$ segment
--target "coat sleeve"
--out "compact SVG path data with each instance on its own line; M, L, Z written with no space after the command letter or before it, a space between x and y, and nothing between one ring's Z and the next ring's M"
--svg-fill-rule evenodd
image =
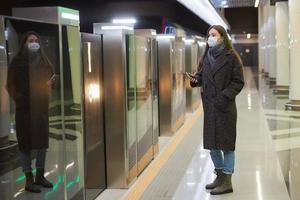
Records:
M235 54L233 54L232 69L231 80L228 86L222 91L222 95L229 100L234 100L235 97L239 94L242 89L244 85L243 67L241 62Z
M202 71L203 70L199 71L195 74L196 80L197 78L197 83L191 82L190 80L190 86L193 87L201 87L202 85Z

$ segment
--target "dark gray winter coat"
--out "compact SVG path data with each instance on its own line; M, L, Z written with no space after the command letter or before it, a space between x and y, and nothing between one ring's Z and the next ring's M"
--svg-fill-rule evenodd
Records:
M196 77L198 84L191 83L191 87L202 86L203 91L201 93L203 103L204 117L204 129L203 133L204 149L235 150L236 137L237 112L235 99L244 86L244 82L242 64L232 50L224 50L217 58L214 66L211 66L207 58L204 58L203 66L201 71L197 72Z

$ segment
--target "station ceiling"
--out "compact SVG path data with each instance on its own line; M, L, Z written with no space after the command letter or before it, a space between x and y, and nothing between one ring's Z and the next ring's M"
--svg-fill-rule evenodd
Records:
M214 7L219 8L230 8L247 7L254 7L255 5L256 0L210 0ZM261 6L266 4L270 2L270 4L274 5L276 1L288 1L286 0L259 0L259 5Z
M88 32L92 32L92 23L96 21L99 22L107 22L116 16L125 16L130 14L137 17L140 21L139 25L142 27L152 27L158 30L161 28L160 22L163 17L180 25L187 29L203 34L206 34L206 30L209 26L201 19L192 12L183 6L175 0L80 0L42 0L1 0L0 15L11 15L11 8L17 7L40 6L62 6L72 8L80 11L81 15L81 30ZM225 17L229 23L232 29L232 33L238 34L246 32L247 33L257 33L257 10L254 6L255 0L210 0L214 6L218 7L216 3L224 1L229 3L230 7L225 10ZM269 0L260 0L261 4Z

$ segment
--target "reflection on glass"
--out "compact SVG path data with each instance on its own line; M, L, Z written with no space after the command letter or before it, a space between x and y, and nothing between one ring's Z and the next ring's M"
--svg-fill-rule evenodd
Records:
M132 35L128 35L126 36L127 58L127 93L127 142L129 165L129 179L132 179L136 174L137 166L136 159L137 161L137 145L136 140L137 136L136 127L136 70L135 49L134 36Z
M60 102L60 95L58 51L58 28L54 25L45 24L34 22L11 19L7 18L5 21L6 28L7 52L6 56L9 64L9 68L6 87L11 97L10 105L7 105L10 113L10 122L6 122L10 130L9 139L12 141L17 141L21 154L21 160L19 154L13 155L13 151L9 152L12 155L8 161L10 168L5 167L1 165L0 176L0 199L32 199L36 198L43 199L47 192L55 189L61 193L60 196L64 194L64 186L56 187L55 182L56 176L63 173L60 168L63 162L61 154L62 150L62 134ZM22 189L26 183L29 184L31 176L40 177L42 185L47 186L44 177L52 182L54 187L37 194L26 192ZM35 166L32 170L30 164L33 157L35 160ZM56 194L50 195L48 199L57 198ZM45 166L45 149L47 149L47 157ZM39 34L32 32L27 31L38 31ZM30 187L37 192L36 188ZM23 175L23 170L27 176ZM48 187L52 186L48 183Z
M151 56L152 54L151 59L152 79L152 90L153 102L152 106L153 118L153 136L154 152L155 154L158 153L158 147L159 127L159 119L158 106L159 108L158 101L158 90L159 86L158 79L158 72L157 53L157 43L156 39L152 39L154 40L151 40L151 51L152 49Z
M82 51L84 80L83 81L85 101L84 102L84 130L85 152L85 195L87 200L94 199L106 188L105 154L104 135L104 102L101 95L103 84L102 85L103 78L102 69L101 46L101 37L96 35L82 33Z
M63 119L65 136L65 145L66 149L65 153L66 164L65 162L66 176L67 199L75 198L83 199L83 181L75 181L78 180L84 180L83 171L84 173L83 164L83 141L82 124L83 126L81 108L81 65L80 42L79 44L80 39L78 27L72 26L62 26L63 60L64 91L64 117Z
M91 103L100 98L100 89L98 84L89 84L88 89L88 98L90 103Z
M36 33L31 31L27 33L21 43L20 48L17 54L13 59L8 70L7 85L8 92L14 101L16 107L15 118L17 139L20 152L22 169L26 176L25 190L37 193L41 192L40 188L34 183L31 165L31 156L32 150L36 150L37 152L36 164L37 170L35 181L41 185L50 188L54 186L49 181L45 179L44 174L46 151L49 146L49 131L48 112L49 98L53 84L55 84L56 78L53 67L40 45L40 36Z
M178 125L177 123L182 114L184 112L185 102L185 88L183 76L184 70L184 61L185 63L184 56L184 44L181 39L182 38L177 38L171 43L172 55L171 57L172 61L172 75L173 79L172 100L172 124L175 124L176 128Z
M197 71L198 63L198 47L197 43L192 43L191 46L191 70L192 72L196 72ZM197 88L195 88L191 90L192 96L192 102L197 101L195 102L199 102L200 98L200 90ZM197 103L196 105L198 105Z
M138 166L138 171L141 172L148 163L152 157L148 155L148 152L152 150L152 104L152 84L151 61L151 42L148 38L144 37L135 36L136 56L136 68L137 98L137 123L136 121L137 131L138 148L137 152ZM143 162L139 161L143 160Z

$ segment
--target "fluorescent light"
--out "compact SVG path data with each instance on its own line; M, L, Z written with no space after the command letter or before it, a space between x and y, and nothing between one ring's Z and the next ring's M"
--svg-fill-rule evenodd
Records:
M258 7L259 3L259 0L256 0L255 3L255 7Z
M74 20L79 21L79 15L68 13L62 12L61 16L62 18Z
M193 39L184 39L186 38L182 39L187 43L192 43L196 41Z
M92 72L91 65L91 43L89 42L87 43L88 51L88 67L90 74Z
M257 192L258 200L262 200L263 198L262 191L261 178L260 171L256 170L256 180Z
M223 5L226 5L228 3L226 2L228 1L224 0L220 3Z
M4 31L5 35L5 39L8 40L8 30L6 30Z
M211 25L222 25L225 29L229 29L228 25L227 25L223 19L218 13L212 5L209 0L176 0L190 10L199 17Z
M120 26L102 26L101 29L104 30L121 30L119 29L133 30L133 27L118 25Z
M169 39L173 39L176 37L173 35L157 35L157 39L162 38Z
M247 35L247 39L250 39L251 38L251 34L249 32Z
M135 24L137 20L134 18L119 18L117 19L113 19L113 23L116 24Z

